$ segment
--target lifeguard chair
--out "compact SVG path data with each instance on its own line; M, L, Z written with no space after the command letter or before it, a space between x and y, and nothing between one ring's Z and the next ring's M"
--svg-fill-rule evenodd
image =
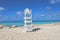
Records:
M32 31L32 13L31 15L32 10L29 10L27 7L24 11L24 30L27 32Z

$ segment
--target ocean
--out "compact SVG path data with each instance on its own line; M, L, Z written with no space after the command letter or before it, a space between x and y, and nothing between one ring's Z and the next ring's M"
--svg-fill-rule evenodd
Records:
M3 24L1 25L6 25L10 27L10 26L14 25L19 26L23 26L24 24L24 22L22 21L0 21L0 25ZM48 21L33 21L32 24L49 24L53 23L60 22L60 20L57 21L55 20L52 21L52 20Z

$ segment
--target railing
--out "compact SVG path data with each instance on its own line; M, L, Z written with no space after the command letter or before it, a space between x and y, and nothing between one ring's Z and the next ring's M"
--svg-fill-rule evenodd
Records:
M26 23L32 23L32 21L23 21Z
M32 17L24 17L24 19L32 19Z

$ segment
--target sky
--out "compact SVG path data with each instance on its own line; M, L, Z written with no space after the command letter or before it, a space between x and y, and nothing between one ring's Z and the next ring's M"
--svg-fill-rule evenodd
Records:
M31 10L32 8L32 19L33 21L38 20L60 20L60 0L0 0L0 21L23 21L24 19L24 10L25 8L29 8Z

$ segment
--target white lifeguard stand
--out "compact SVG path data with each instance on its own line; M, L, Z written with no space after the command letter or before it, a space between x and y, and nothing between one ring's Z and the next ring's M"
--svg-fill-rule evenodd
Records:
M27 7L24 11L24 30L27 32L32 31L32 13L31 15L32 10L29 10Z

